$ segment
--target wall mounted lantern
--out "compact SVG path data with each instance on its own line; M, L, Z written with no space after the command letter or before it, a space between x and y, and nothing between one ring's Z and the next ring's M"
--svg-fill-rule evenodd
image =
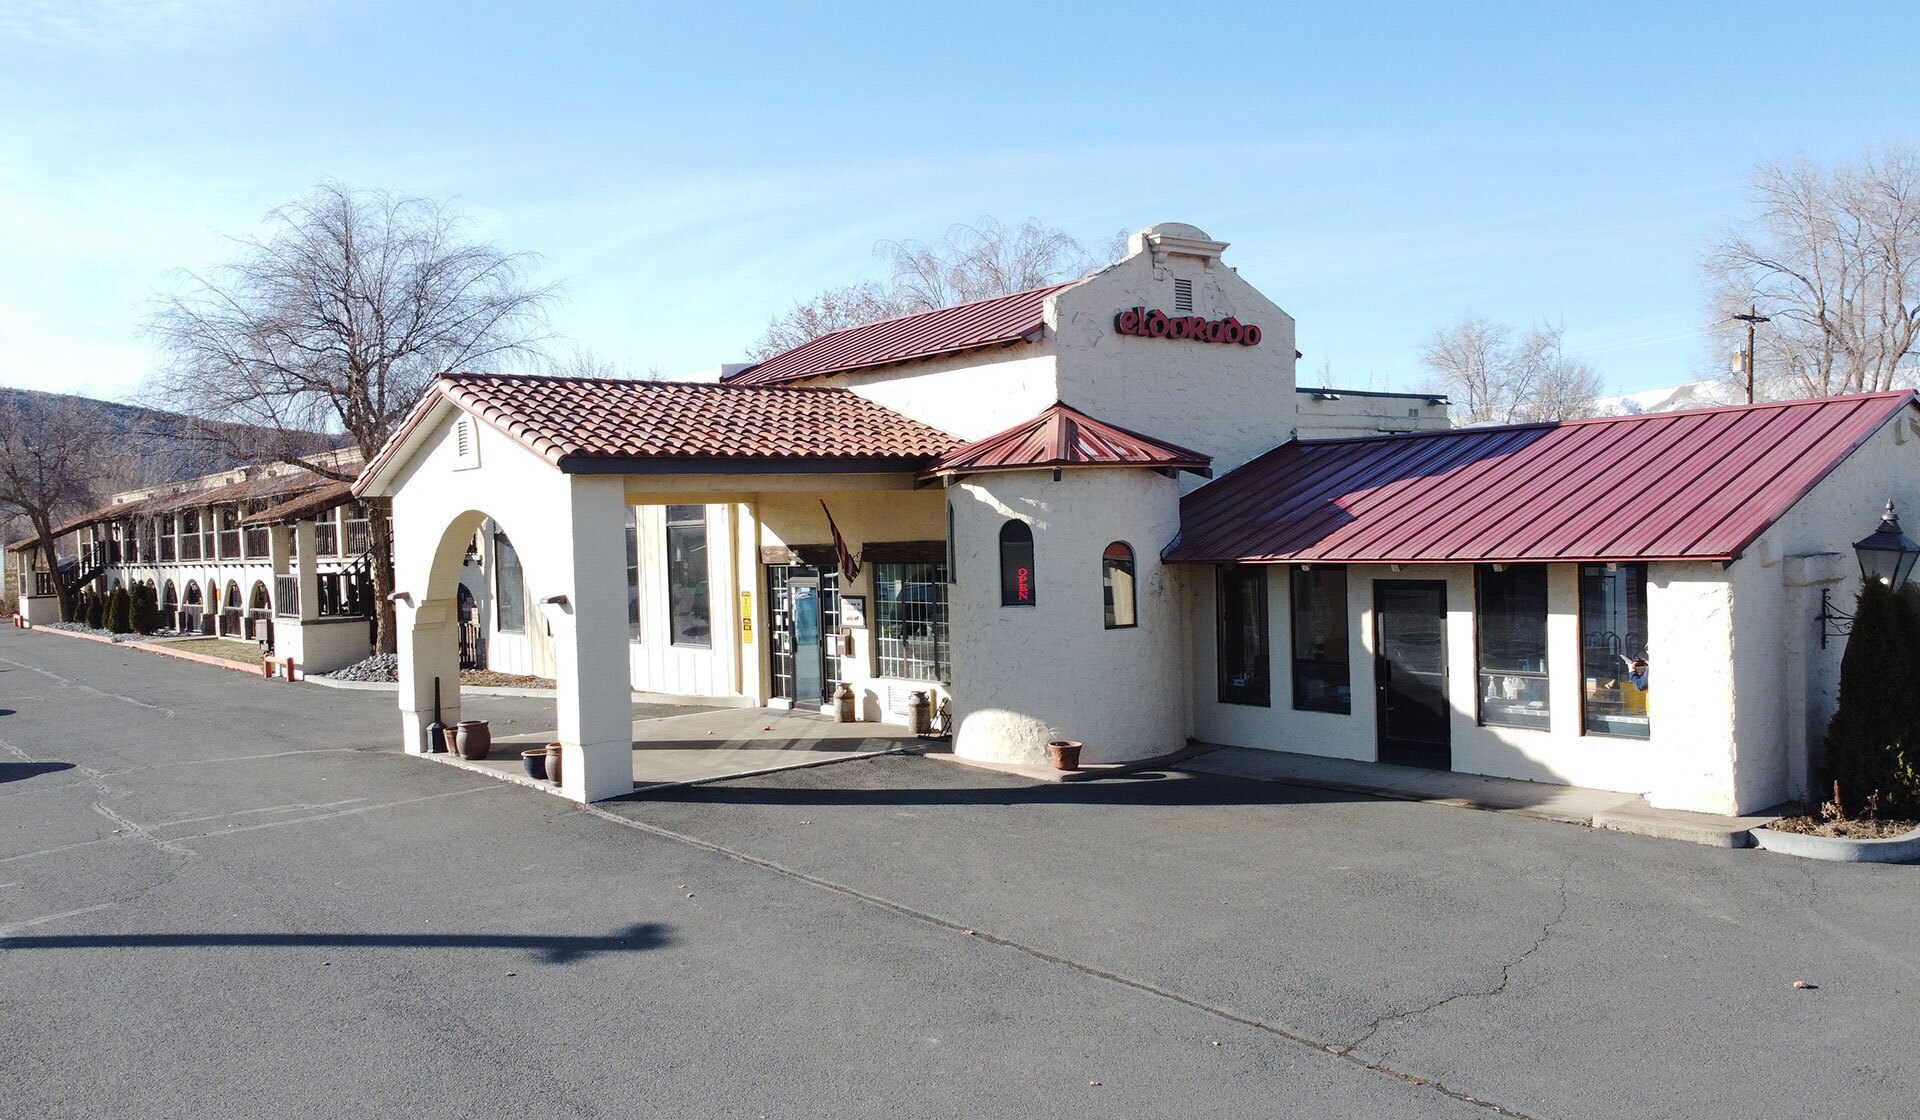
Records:
M1920 546L1903 533L1893 506L1889 500L1881 522L1875 531L1853 545L1864 580L1876 580L1896 592L1907 580L1920 556ZM1821 648L1827 648L1829 637L1845 637L1851 634L1853 617L1835 608L1830 601L1831 589L1823 589L1821 601Z

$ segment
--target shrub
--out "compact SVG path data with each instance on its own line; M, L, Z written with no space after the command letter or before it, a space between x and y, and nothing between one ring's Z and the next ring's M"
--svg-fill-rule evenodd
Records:
M132 596L132 627L135 632L142 635L150 635L158 629L160 620L156 588L150 583L136 584Z
M105 620L106 628L118 635L132 632L131 609L131 596L125 587L115 587L109 595Z
M99 629L103 627L105 606L102 596L95 590L90 588L85 592L83 620L90 628Z
M1876 792L1881 810L1891 816L1920 816L1920 613L1877 581L1869 580L1861 593L1842 663L1838 706L1827 730L1824 764L1825 784L1838 783L1840 805L1848 813L1858 812Z

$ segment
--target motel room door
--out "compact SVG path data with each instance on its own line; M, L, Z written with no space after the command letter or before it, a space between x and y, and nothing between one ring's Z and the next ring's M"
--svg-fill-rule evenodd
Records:
M1378 750L1379 762L1450 770L1450 713L1446 692L1446 584L1438 581L1375 581L1374 592Z

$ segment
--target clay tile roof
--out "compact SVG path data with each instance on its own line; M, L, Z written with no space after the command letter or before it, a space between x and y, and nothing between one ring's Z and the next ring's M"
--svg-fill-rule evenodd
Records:
M772 357L725 380L733 385L764 385L1032 340L1044 326L1044 307L1047 297L1079 281L1074 281L838 330Z
M958 444L956 439L841 388L750 387L721 384L564 377L457 374L441 376L360 477L355 489L365 489L427 415L439 396L492 425L566 472L641 464L651 460L760 462L769 465L799 461L824 466L851 462L913 471Z
M1544 424L1478 428L1341 440L1291 441L1184 497L1181 534L1164 559L1191 562L1387 562L1733 560L1889 419L1914 405L1914 393L1897 392ZM1864 528L1878 511L1860 511Z
M1059 402L1033 419L999 433L954 449L923 473L923 477L1054 467L1064 468L1130 466L1207 472L1211 459L1207 455L1102 422Z

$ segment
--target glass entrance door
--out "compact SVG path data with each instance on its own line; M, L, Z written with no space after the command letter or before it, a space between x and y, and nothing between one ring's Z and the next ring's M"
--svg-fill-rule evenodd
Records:
M1437 581L1379 581L1374 584L1379 761L1450 770L1450 711L1446 695L1445 584Z
M810 577L792 579L789 584L793 639L794 675L794 697L796 704L818 705L824 703L824 671L821 640L821 604L819 579Z

